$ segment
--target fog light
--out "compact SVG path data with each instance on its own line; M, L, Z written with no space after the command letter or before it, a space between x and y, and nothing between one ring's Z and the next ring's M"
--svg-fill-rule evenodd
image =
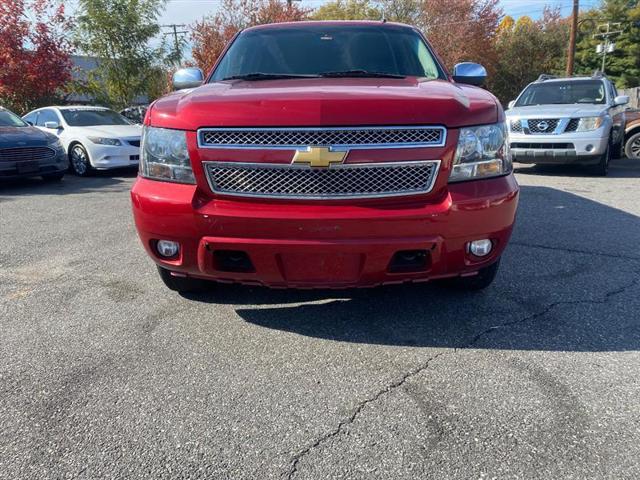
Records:
M469 252L478 257L483 257L489 254L492 250L492 244L491 240L487 239L481 239L483 240L478 240L470 242L469 247Z
M171 258L176 256L179 251L179 243L173 241L165 240L157 240L156 248L160 256L167 258Z
M587 152L591 152L594 148L595 147L591 144L588 144L585 148L585 149Z

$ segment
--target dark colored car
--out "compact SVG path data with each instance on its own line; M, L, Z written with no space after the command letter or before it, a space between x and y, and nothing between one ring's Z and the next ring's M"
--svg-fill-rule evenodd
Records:
M22 177L42 176L46 180L61 180L68 167L68 157L58 138L54 135L40 130L24 122L21 118L0 106L0 179Z
M120 114L136 124L142 124L148 108L148 106L141 105L139 106L134 106L128 107L124 109L119 112Z

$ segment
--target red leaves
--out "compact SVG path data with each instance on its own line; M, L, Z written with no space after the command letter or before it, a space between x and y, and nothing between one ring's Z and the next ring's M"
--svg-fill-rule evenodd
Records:
M3 103L18 111L24 112L37 105L56 96L60 88L71 79L70 44L66 39L70 25L66 18L63 3L55 0L0 0L0 79L0 98Z
M218 13L194 24L192 36L193 44L192 55L197 65L206 72L211 69L227 44L240 29L259 24L305 20L311 11L300 7L296 3L289 4L282 0L223 0Z
M423 5L423 13L422 18L425 34L441 57L448 68L452 68L454 64L463 61L476 61L486 65L490 71L496 59L494 38L502 13L497 0L448 0L444 2L440 0L424 0Z

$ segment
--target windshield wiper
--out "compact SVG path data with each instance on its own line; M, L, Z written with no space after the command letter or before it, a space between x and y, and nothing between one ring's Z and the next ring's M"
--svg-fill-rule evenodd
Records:
M223 77L223 81L232 80L237 80L258 81L262 80L285 79L308 78L318 78L318 75L291 74L281 73L271 73L253 72L248 74L235 75L224 78Z
M349 71L344 71L326 72L320 73L320 76L332 78L333 77L337 78L342 77L367 78L406 78L405 75L381 72L377 72L362 70L347 70Z

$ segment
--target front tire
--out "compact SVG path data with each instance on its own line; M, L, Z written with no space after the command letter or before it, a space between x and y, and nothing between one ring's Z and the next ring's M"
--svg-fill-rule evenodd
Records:
M640 131L630 137L625 144L625 154L627 158L634 159L640 159Z
M593 175L600 176L607 176L609 169L609 164L611 159L612 153L612 148L610 143L609 143L605 152L600 158L599 163L591 167L591 171Z
M170 270L158 266L158 271L162 280L166 287L173 291L181 293L194 293L203 292L211 289L213 282L186 277L179 277L172 275Z
M89 156L85 148L80 144L74 144L69 153L70 169L77 175L83 177L89 176L92 172L93 168L90 163Z
M499 259L494 263L479 270L480 271L476 275L468 277L459 277L451 279L447 279L445 285L456 290L467 291L477 291L482 290L490 286L494 280L499 269L500 259Z

